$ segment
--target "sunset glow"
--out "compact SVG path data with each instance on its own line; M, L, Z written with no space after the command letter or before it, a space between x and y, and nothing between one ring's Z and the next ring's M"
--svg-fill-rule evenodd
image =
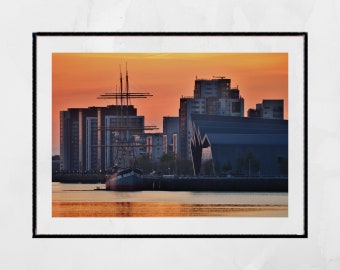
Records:
M245 107L244 113L246 117L248 108L255 108L257 103L262 103L262 99L284 99L284 118L288 120L288 53L228 53L224 54L218 53L154 53L131 53L127 54L115 53L53 53L52 58L52 139L53 155L59 154L59 112L71 108L86 108L92 106L104 106L115 104L115 100L96 99L101 94L116 91L119 87L120 66L123 74L123 86L125 90L125 71L127 63L129 78L129 88L131 92L150 92L153 96L146 99L140 99L132 100L133 105L138 109L138 115L145 115L145 125L155 125L159 127L158 132L162 132L162 126L163 116L178 116L179 104L181 96L193 96L194 82L196 78L211 79L215 76L223 76L230 79L232 88L238 86L241 95L244 99Z

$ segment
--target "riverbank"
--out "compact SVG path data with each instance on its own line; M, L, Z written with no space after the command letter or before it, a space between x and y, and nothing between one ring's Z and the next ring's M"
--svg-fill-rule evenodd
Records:
M170 177L145 175L141 181L142 184L137 188L140 190L150 190L173 191L238 191L242 192L246 191L257 192L288 192L288 177L224 177L202 176L197 177L193 176L179 177ZM53 177L53 182L70 183L84 183L88 184L105 183L105 174L69 174L67 175L61 175Z

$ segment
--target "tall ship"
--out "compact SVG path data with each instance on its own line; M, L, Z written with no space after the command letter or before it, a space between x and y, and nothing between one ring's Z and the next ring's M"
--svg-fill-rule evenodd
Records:
M125 169L121 169L117 171L117 172L107 176L106 181L106 190L119 191L135 191L142 190L143 188L143 184L142 180L143 176L142 171L136 168L127 168Z
M141 169L137 168L136 159L137 157L146 146L144 131L147 130L158 129L154 126L144 126L144 121L138 125L134 124L134 118L130 115L129 110L131 109L130 100L136 98L145 98L153 95L147 93L129 92L129 83L127 67L126 68L126 80L125 91L123 91L123 84L122 73L120 70L120 89L114 93L106 93L99 96L99 99L116 99L116 106L121 108L119 109L112 125L102 127L110 139L105 146L107 152L109 153L111 165L110 173L107 174L105 182L106 190L119 191L135 191L142 190L143 186L143 173Z

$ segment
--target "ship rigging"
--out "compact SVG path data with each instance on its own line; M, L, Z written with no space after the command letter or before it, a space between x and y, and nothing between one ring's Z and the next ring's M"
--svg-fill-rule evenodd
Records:
M144 131L157 129L157 126L145 126L143 120L143 124L138 126L133 124L133 116L131 116L129 110L133 108L131 103L131 99L152 97L152 94L145 92L130 92L129 87L129 81L127 68L126 64L125 89L125 93L123 90L123 79L121 69L120 70L120 85L119 92L105 93L96 98L101 99L116 99L116 108L120 108L120 110L116 110L117 113L114 117L114 125L106 125L99 127L100 130L106 133L106 137L109 138L103 146L108 154L108 157L112 157L111 169L112 173L106 178L106 189L111 190L137 190L141 188L142 171L137 168L136 159L138 151L143 153L146 146Z

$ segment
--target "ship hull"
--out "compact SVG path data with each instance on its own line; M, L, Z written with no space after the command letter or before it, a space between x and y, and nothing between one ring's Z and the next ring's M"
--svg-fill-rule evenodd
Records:
M116 174L112 175L106 179L106 188L107 190L116 191L135 191L142 190L142 174L138 173L133 170L127 170Z

